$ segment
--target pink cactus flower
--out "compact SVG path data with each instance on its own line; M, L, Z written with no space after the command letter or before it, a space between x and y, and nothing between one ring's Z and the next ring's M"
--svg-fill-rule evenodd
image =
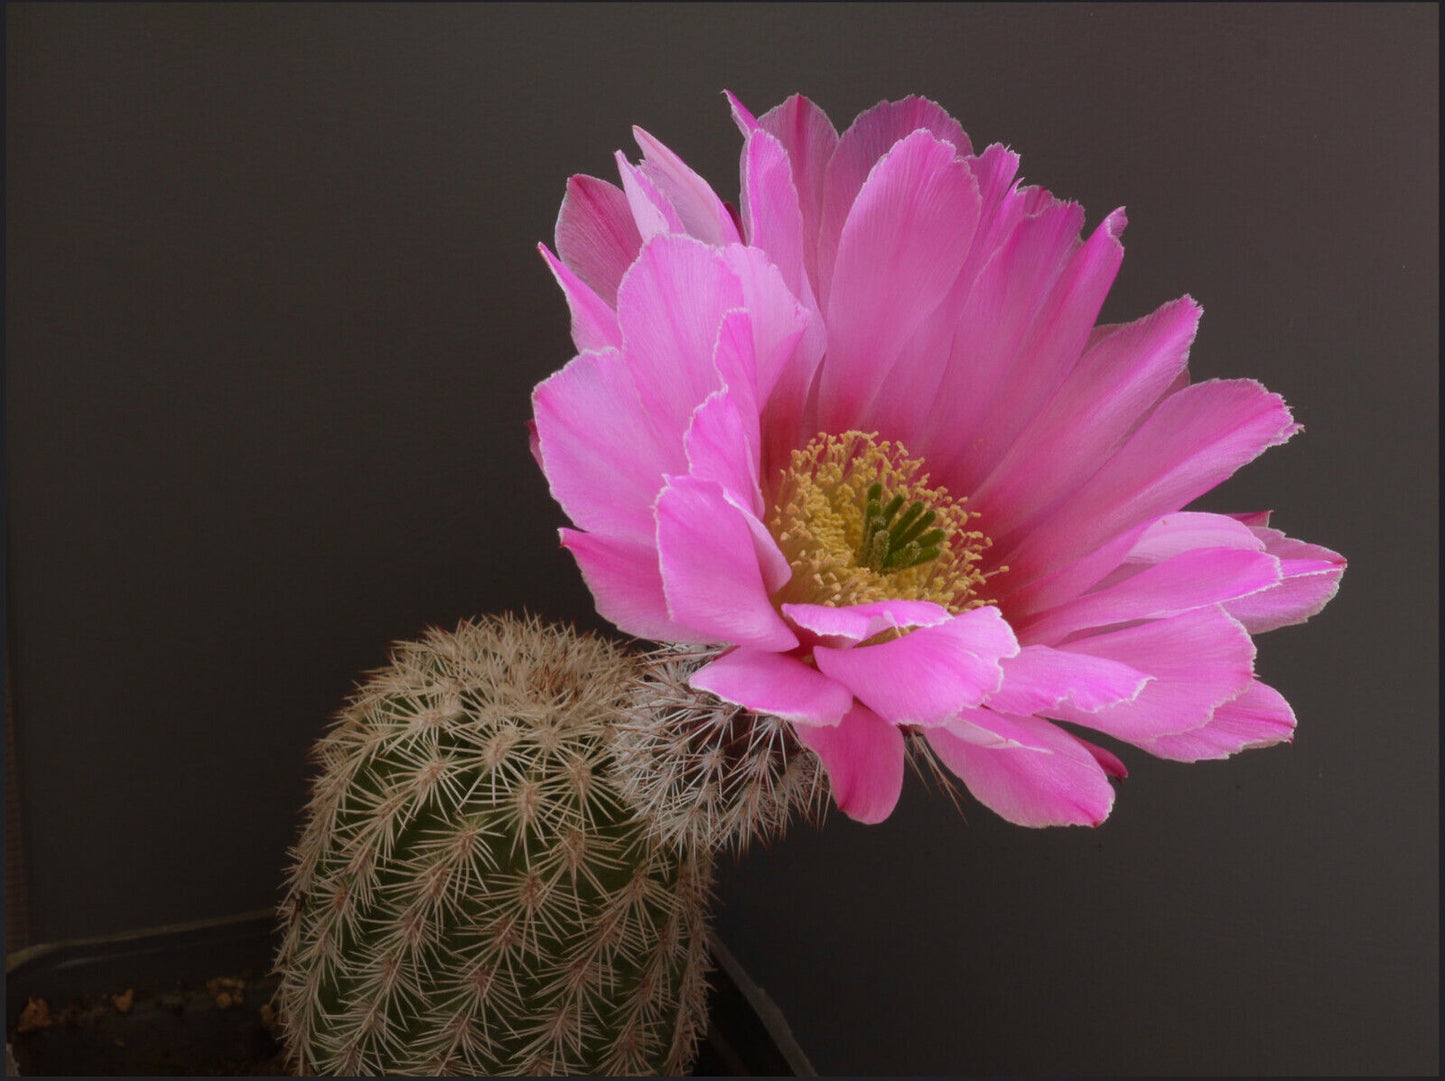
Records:
M691 677L694 688L788 722L825 765L837 806L864 823L886 818L901 793L906 733L918 734L981 803L1018 825L1100 824L1110 812L1122 762L1075 732L1086 728L1166 759L1205 760L1291 739L1296 720L1283 696L1255 678L1252 634L1307 620L1335 594L1346 562L1334 552L1285 537L1261 514L1227 515L1182 509L1298 429L1281 397L1244 378L1191 383L1185 366L1201 308L1187 295L1130 324L1094 325L1122 259L1122 209L1083 238L1081 207L1015 181L1019 157L1000 144L976 153L959 123L928 99L885 102L862 114L841 137L818 106L798 95L757 119L729 96L744 141L738 211L653 136L634 128L642 162L616 155L621 187L585 175L571 178L556 227L556 254L541 248L570 306L577 357L534 390L533 451L574 528L560 530L605 618L638 638L728 647Z

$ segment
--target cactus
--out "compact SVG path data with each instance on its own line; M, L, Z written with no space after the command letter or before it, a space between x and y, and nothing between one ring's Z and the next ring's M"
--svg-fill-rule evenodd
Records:
M664 838L627 804L612 777L610 744L618 711L637 682L632 662L614 645L529 621L500 616L393 647L389 664L360 688L312 753L321 767L289 873L278 962L280 1014L291 1064L302 1073L585 1074L681 1073L689 1067L705 1024L708 902L713 850Z
M767 841L779 835L795 816L820 825L826 809L827 787L818 758L799 742L787 723L775 717L754 714L687 685L689 675L720 652L706 647L668 646L641 657L636 689L629 697L613 748L617 781L625 797L639 809L661 839L700 850L728 847L740 854L754 840Z

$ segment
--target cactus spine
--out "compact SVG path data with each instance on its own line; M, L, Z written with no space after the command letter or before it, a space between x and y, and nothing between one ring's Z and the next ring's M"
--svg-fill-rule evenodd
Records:
M775 717L755 714L690 687L687 680L696 669L719 655L719 649L671 645L642 656L636 686L629 699L613 748L618 783L625 797L648 819L659 838L699 850L727 847L740 854L754 840L767 841L781 834L794 816L820 825L826 809L827 786L818 758L798 741L787 723Z
M285 938L279 954L281 1017L292 1062L302 1073L585 1074L682 1073L689 1067L706 1020L707 909L712 848L670 840L637 814L616 787L611 758L616 716L637 683L633 665L616 646L529 621L498 617L394 646L389 664L362 686L312 753L321 767L292 860L283 910Z

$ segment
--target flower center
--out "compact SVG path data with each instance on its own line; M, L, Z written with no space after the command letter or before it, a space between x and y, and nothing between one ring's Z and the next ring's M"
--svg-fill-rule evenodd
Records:
M982 533L966 529L970 517L978 517L942 487L930 488L922 460L911 457L900 443L877 440L877 435L848 430L840 435L819 434L792 455L777 484L777 495L766 523L793 569L793 577L774 599L781 603L813 603L838 607L887 599L926 600L956 613L990 602L980 592L985 580L977 565L989 541Z

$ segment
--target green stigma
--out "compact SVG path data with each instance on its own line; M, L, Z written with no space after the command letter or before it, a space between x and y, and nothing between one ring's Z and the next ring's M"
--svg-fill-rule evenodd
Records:
M937 559L942 551L942 544L947 535L942 529L930 528L938 517L934 510L926 508L923 502L915 501L904 510L905 498L897 493L884 503L884 489L881 483L875 482L866 489L862 536L856 554L857 565L882 573L907 569Z

